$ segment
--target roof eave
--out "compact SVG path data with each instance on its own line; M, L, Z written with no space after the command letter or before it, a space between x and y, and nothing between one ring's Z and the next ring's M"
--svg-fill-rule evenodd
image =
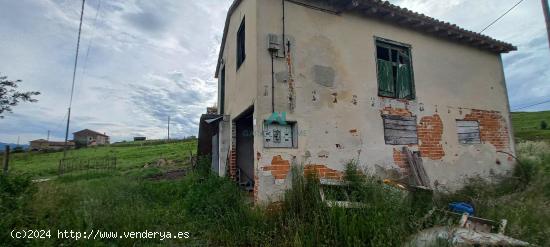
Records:
M369 17L376 18L383 21L392 23L425 33L452 41L475 47L495 53L506 53L517 50L517 47L508 43L494 39L488 36L461 28L454 24L448 22L444 22L428 16L398 6L382 0L342 0L338 1L332 0L309 0L309 2L323 2L329 4L333 4L337 13L350 12L356 12ZM224 28L222 41L220 45L219 54L214 78L218 78L220 69L223 59L224 46L226 42L230 19L234 11L243 0L234 0L228 11Z
M242 0L234 0L229 9L226 18L223 34L222 41L220 45L219 53L215 74L215 78L218 78L219 73L221 65L221 64L223 60L222 56L223 56L225 42L226 42L230 19L234 11L238 6Z

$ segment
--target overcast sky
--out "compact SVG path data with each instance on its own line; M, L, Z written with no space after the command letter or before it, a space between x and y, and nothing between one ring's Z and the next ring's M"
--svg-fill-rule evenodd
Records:
M138 136L153 138L165 138L167 116L172 116L171 136L178 137L197 135L199 115L216 102L216 82L213 76L226 13L232 0L87 0L83 26L71 125L71 132L86 128L108 133L116 141ZM76 0L0 0L0 58L0 74L10 78L23 80L22 90L40 90L39 103L17 105L15 112L0 120L0 142L16 142L19 135L23 144L31 139L46 138L48 129L52 131L51 139L63 139L69 97L81 2ZM515 108L550 99L550 53L546 37L544 20L539 0L526 0L484 33L493 37L517 45L519 50L503 56L511 106ZM516 0L394 0L393 3L460 26L473 31L479 31L517 2ZM549 110L550 103L525 110Z

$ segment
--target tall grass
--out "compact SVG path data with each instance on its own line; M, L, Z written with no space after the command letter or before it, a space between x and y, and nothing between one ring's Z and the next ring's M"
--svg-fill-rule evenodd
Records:
M550 242L550 150L545 142L523 142L518 145L519 160L512 177L500 178L500 182L495 184L479 179L474 179L463 189L451 195L446 195L438 202L442 207L448 202L457 200L469 202L474 205L477 215L486 218L495 220L508 219L507 235L535 244L547 246Z
M266 205L254 205L249 194L240 190L230 179L217 176L209 173L209 160L201 159L195 171L181 180L171 181L152 181L145 178L162 171L157 168L142 168L112 173L77 174L38 184L31 184L28 178L12 176L0 180L0 208L3 214L0 220L0 245L15 246L135 246L185 245L218 246L402 246L410 236L425 228L455 224L454 219L433 211L427 212L434 206L445 209L448 202L458 200L471 202L475 207L477 216L495 220L506 218L509 223L506 234L539 245L550 243L550 183L547 178L550 173L550 156L545 148L529 143L519 145L521 165L512 178L503 178L499 184L489 184L477 179L456 194L432 196L420 193L408 193L386 185L376 179L362 174L353 162L347 165L344 178L349 183L343 189L353 201L363 203L361 208L347 208L329 207L320 198L318 177L303 176L303 169L294 166L291 174L292 188L285 192L284 200L278 203ZM191 239L116 239L76 240L54 238L45 240L14 240L5 234L15 227L31 229L65 229L79 231L99 230L108 231L189 231ZM328 196L339 197L338 193L326 191Z
M371 178L358 174L355 164L350 163L346 173L346 179L351 182L346 189L356 202L364 203L365 207L352 209L329 207L320 199L318 179L314 177L305 177L302 170L295 168L292 172L292 188L286 192L283 201L269 207L250 207L243 198L243 193L238 191L232 183L225 179L210 175L203 178L201 184L195 184L190 190L186 203L189 219L194 219L194 224L203 228L201 235L216 245L231 246L385 246L397 246L404 242L409 235L417 231L416 224L426 212L412 204L412 198L407 194L394 188L385 186Z

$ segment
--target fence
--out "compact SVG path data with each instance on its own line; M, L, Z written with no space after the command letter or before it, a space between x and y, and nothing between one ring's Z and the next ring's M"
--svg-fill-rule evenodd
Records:
M59 160L59 168L58 172L60 176L61 175L68 173L79 171L87 171L85 172L94 171L111 171L116 169L117 161L116 157L100 157L98 158L90 158L86 159L76 158L67 158Z

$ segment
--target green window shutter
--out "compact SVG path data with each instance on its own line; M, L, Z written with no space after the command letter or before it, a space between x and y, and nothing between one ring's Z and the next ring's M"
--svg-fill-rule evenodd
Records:
M397 86L398 98L404 99L405 98L412 98L412 85L410 66L405 64L399 64L397 71L397 82Z
M393 97L395 96L395 92L393 76L392 69L393 71L392 64L392 63L388 61L380 59L378 59L378 81L379 95L384 96Z

